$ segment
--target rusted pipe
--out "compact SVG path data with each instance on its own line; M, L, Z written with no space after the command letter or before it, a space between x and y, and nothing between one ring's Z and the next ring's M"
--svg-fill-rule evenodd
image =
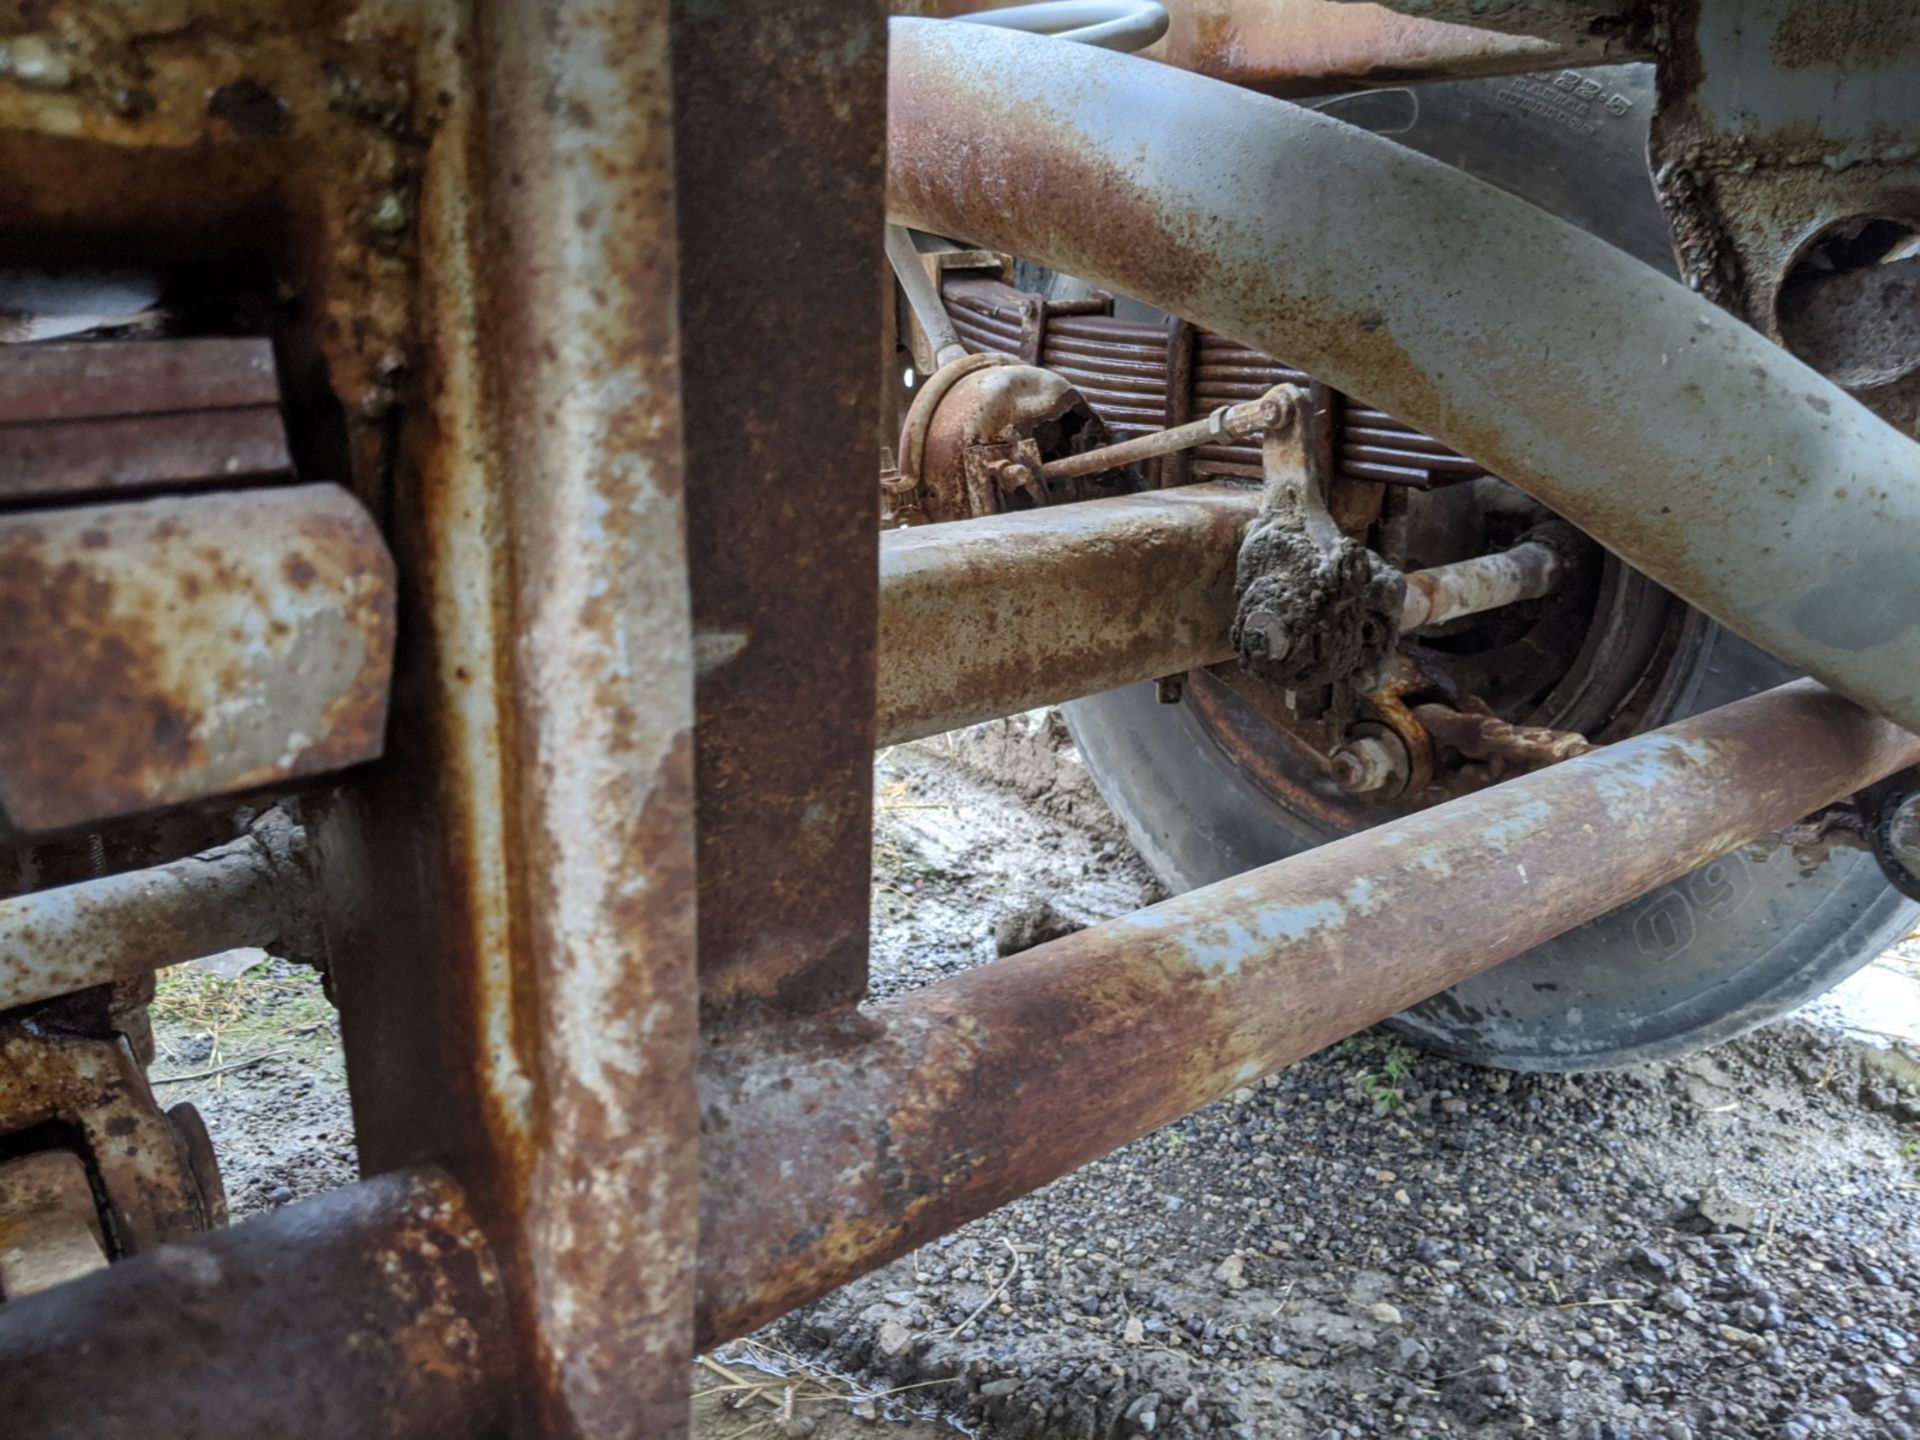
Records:
M705 1341L737 1335L1199 1106L1602 913L1920 758L1920 740L1805 680L1733 704L1003 959L883 1004L716 1047L703 1069L701 1301Z
M240 947L273 945L300 919L306 902L296 878L301 873L291 852L295 830L285 822L265 825L232 843L177 861L0 901L0 1011Z
M1565 67L1652 58L1644 39L1625 27L1579 31L1569 23L1550 40L1477 28L1475 18L1453 23L1399 14L1375 4L1340 3L1336 0L1188 0L1174 8L1167 36L1147 55L1171 65L1271 94L1302 95L1475 76L1552 71Z
M1260 433L1277 419L1285 402L1271 394L1256 400L1220 407L1205 418L1045 463L1040 470L1041 479L1052 480L1098 474L1138 462L1209 444L1229 443Z
M1235 566L1242 532L1258 511L1258 491L1223 482L885 532L880 539L878 742L882 746L1230 658Z
M921 260L910 231L902 226L888 223L884 232L885 251L894 274L933 351L936 370L969 353L960 339L940 294Z
M1502 552L1406 574L1407 589L1401 619L1403 633L1553 593L1563 568L1559 552L1550 545L1529 540Z
M1530 492L1638 568L1749 639L1904 725L1920 727L1920 575L1909 542L1920 529L1920 447L1764 337L1618 249L1468 175L1324 115L1131 58L984 27L902 19L892 22L888 209L897 223L1010 252L1118 291L1278 357L1430 434Z
M183 1244L166 1246L62 1286L0 1305L0 1408L9 1434L101 1440L212 1440L216 1437L271 1436L278 1440L373 1440L501 1434L511 1373L502 1290L492 1259L456 1188L436 1171L383 1175Z

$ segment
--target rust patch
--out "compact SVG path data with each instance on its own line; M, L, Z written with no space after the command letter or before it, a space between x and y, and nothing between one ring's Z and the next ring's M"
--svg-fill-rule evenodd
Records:
M1914 373L1920 344L1903 291L1869 256L1845 263L1800 264L1822 237L1878 218L1920 230L1920 165L1916 165L1911 73L1920 60L1920 15L1895 0L1808 1L1754 11L1735 0L1674 0L1663 40L1650 145L1657 193L1667 213L1684 275L1703 294L1783 345L1910 436L1920 430L1920 377Z
M1165 38L1146 53L1171 65L1276 96L1310 95L1367 84L1518 73L1626 60L1645 53L1644 39L1631 31L1600 25L1578 30L1556 16L1550 38L1474 28L1488 12L1484 6L1442 19L1398 14L1386 6L1322 0L1192 0L1169 8L1172 23Z
M343 490L315 487L92 507L0 520L0 608L15 618L0 638L0 670L23 679L0 696L0 807L23 830L52 829L337 769L379 755L393 645L392 563L368 516ZM310 572L307 585L288 587L300 565Z
M87 1160L105 1203L106 1239L111 1256L134 1254L208 1230L222 1211L202 1189L184 1143L155 1102L141 1068L124 1038L101 1040L36 1031L25 1024L0 1026L0 1137L52 1122L75 1126L84 1139Z

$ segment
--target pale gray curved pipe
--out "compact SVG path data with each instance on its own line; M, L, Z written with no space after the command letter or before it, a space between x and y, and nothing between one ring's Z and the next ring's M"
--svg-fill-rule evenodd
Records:
M916 228L1007 251L1113 289L1264 350L1425 430L1537 496L1629 562L1752 641L1903 726L1920 731L1920 447L1788 354L1672 280L1544 212L1421 155L1317 113L1152 62L985 27L894 19L890 46L889 218Z
M1170 18L1164 5L1154 0L1044 0L1038 3L967 13L952 18L964 22L1017 30L1128 53L1145 48L1160 39L1169 28Z

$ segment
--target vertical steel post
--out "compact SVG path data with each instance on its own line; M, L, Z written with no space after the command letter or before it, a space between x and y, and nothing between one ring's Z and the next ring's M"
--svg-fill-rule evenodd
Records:
M857 999L866 982L877 612L877 489L883 286L893 282L882 252L886 82L885 11L872 0L741 0L675 10L673 37L689 547L698 660L699 938L703 1006L718 1019L756 1003L799 1012Z
M319 823L316 846L339 941L338 982L363 1164L373 1171L438 1160L463 1184L498 1256L517 1343L520 1435L670 1438L686 1430L696 1205L692 638L684 535L668 4L484 1L429 9L420 90L440 99L421 192L423 391L403 436L392 528L403 576L403 634L390 759Z

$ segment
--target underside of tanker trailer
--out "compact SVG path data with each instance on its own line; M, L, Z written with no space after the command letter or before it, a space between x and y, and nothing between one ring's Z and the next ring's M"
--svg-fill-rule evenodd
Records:
M1920 906L1920 26L1905 5L1774 0L1064 0L1043 4L508 0L35 0L0 20L0 1414L28 1436L677 1436L687 1429L689 1359L1367 1025L1490 1067L1580 1071L1687 1053L1794 1009L1874 958ZM1057 705L1103 796L1173 899L881 1001L866 997L876 749ZM146 1011L157 970L244 945L318 968L340 1016L362 1180L228 1228L217 1149L194 1108L155 1099Z

